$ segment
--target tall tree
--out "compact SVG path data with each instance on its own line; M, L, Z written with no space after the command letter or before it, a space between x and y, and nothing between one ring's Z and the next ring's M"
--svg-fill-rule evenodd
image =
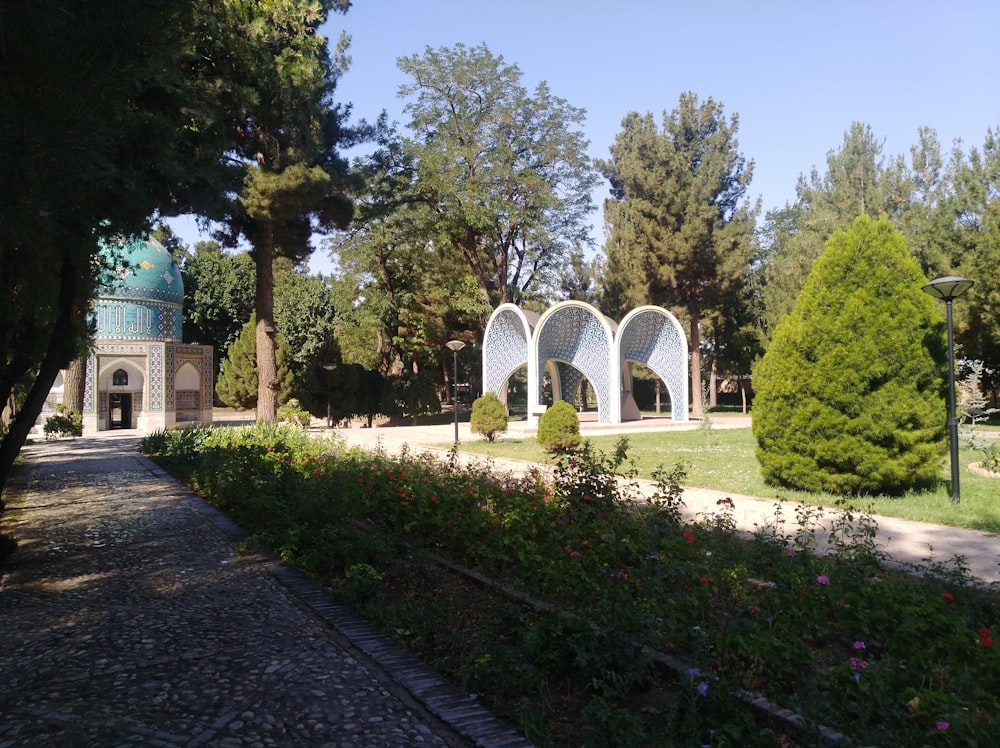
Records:
M821 175L814 166L808 177L801 175L797 181L795 202L767 213L764 232L768 246L764 256L764 325L761 331L765 345L779 320L790 311L827 239L838 229L848 226L860 215L885 216L895 221L905 212L909 204L910 192L905 165L901 157L887 157L884 153L884 140L876 137L869 125L854 121L844 134L841 146L827 153L827 170ZM933 163L932 145L928 140L925 155ZM932 182L935 178L932 166L930 171L925 169L925 177Z
M311 251L310 236L319 228L344 225L351 218L352 206L346 195L347 165L336 149L353 143L357 133L345 127L346 111L331 101L337 81L347 64L347 37L342 37L333 55L319 29L331 12L347 12L349 0L255 0L218 6L205 19L205 46L210 53L194 69L195 75L217 82L216 101L226 109L225 121L239 181L231 186L218 210L228 229L227 239L234 243L242 234L250 243L256 271L257 364L259 368L258 420L275 422L280 384L274 348L274 259L282 256L301 263Z
M598 162L599 168L611 184L611 197L605 204L605 219L611 231L606 245L609 300L617 304L654 303L681 309L689 323L692 392L701 392L701 327L705 316L720 308L726 298L737 292L748 274L753 248L753 225L759 208L744 200L754 168L738 150L736 114L726 119L722 106L710 98L701 104L694 93L682 93L677 108L663 115L662 131L657 128L652 114L629 113L622 122L622 129L611 148L611 160ZM692 406L693 416L702 416L701 396L694 396ZM625 309L605 309L619 316Z
M586 218L591 208L591 191L597 178L586 156L587 143L580 129L585 113L552 94L543 81L531 93L523 86L521 70L482 46L470 48L457 45L399 59L399 68L413 79L399 89L401 96L412 97L405 107L413 135L404 145L416 166L414 194L430 209L424 238L442 250L456 252L471 271L486 306L517 301L549 282L569 251L580 243L588 242Z
M256 321L252 314L250 319L242 328L240 334L227 351L221 366L221 371L216 384L217 393L221 401L238 410L255 409L258 405L258 370L256 344ZM278 391L279 405L287 401L293 393L294 379L286 365L290 352L288 344L280 334L275 334L278 378L279 382Z
M959 216L959 235L964 252L952 260L955 272L973 279L975 284L957 307L956 337L966 357L983 362L982 382L990 391L995 403L1000 395L1000 271L1000 144L1000 128L990 128L987 132L983 147L971 149L967 160L959 171L959 187L956 199Z
M322 359L329 339L333 338L335 313L329 280L319 275L309 275L299 269L278 271L275 282L275 304L274 309L277 328L289 344L290 354L287 360L288 367L298 380L310 365L323 363Z

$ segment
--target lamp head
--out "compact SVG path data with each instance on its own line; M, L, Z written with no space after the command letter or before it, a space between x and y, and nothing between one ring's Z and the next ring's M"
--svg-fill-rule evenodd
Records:
M950 301L964 294L975 283L971 280L963 277L953 276L948 276L932 280L921 288L924 292L939 300Z
M466 345L464 341L458 340L451 340L446 343L446 347L452 351L456 353L462 350Z

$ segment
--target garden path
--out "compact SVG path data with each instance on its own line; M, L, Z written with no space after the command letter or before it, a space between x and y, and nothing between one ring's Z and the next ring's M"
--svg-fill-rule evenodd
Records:
M414 746L482 746L531 748L529 743L467 695L305 576L261 552L238 553L244 531L135 451L136 432L105 432L99 436L29 444L21 451L25 459L8 491L3 530L16 538L20 547L0 568L0 746L319 746L407 748Z

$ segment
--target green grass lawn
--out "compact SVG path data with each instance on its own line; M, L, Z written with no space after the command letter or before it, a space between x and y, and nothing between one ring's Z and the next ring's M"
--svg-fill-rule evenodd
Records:
M686 485L758 497L791 500L820 505L833 505L841 497L783 489L765 484L754 454L755 444L751 429L728 429L634 433L629 435L629 453L641 478L649 478L658 466L669 467L682 462L687 470ZM1000 478L981 477L968 471L967 465L978 460L980 455L964 447L960 449L961 472L960 476L961 502L956 505L950 501L950 466L946 456L942 464L941 480L934 490L909 493L901 497L854 497L851 502L857 509L872 506L876 514L1000 533ZM551 458L542 451L533 437L519 439L500 437L492 445L484 441L464 441L461 450L492 456L551 464ZM610 452L619 438L616 434L587 437L596 448Z

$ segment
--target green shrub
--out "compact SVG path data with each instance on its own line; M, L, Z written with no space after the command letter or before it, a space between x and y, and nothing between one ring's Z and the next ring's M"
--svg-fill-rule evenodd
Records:
M933 483L940 475L940 459L945 449L946 346L941 312L921 289L927 281L900 234L886 219L876 221L861 215L848 230L836 231L815 264L792 312L779 323L770 346L754 373L755 396L753 426L764 476L771 483L811 491L824 491L836 494L897 494Z
M50 440L56 436L65 436L80 437L83 433L82 415L74 410L66 410L64 404L58 404L56 407L57 413L47 419L43 428L46 440Z
M257 356L256 351L256 313L243 327L238 338L231 344L221 365L221 370L216 382L216 394L225 404L238 410L256 409L258 392ZM293 376L287 364L291 357L290 347L283 335L278 332L275 336L275 351L279 384L278 397L279 404L286 402L292 393Z
M290 423L305 429L308 429L311 423L311 417L308 411L300 407L298 399L292 398L284 405L280 407L277 412L278 421Z
M482 434L489 442L493 442L497 434L506 432L508 423L508 413L506 408L494 392L486 392L473 403L470 421L471 432Z
M579 419L576 411L572 405L565 401L557 401L544 412L540 418L537 435L538 442L542 448L549 452L558 452L571 450L579 446L581 439L579 431Z

